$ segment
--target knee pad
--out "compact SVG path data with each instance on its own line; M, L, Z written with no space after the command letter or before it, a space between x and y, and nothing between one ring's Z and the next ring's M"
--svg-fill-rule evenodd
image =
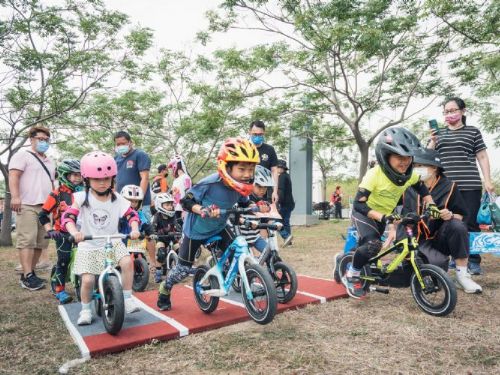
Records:
M357 248L357 252L358 252L367 258L371 258L377 255L382 247L382 242L379 240L371 240L366 243L362 245Z

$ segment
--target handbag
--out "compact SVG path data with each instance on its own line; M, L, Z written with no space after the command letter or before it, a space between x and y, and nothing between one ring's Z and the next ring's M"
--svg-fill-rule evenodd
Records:
M492 223L492 219L490 207L490 197L489 193L485 192L482 197L481 200L480 207L477 216L477 223L481 225L491 225Z
M490 199L491 202L490 205L491 218L493 229L496 232L500 232L500 196L496 197L493 196L493 199L491 196Z

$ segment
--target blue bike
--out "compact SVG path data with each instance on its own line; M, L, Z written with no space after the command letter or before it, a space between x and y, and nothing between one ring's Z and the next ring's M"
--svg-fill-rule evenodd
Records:
M193 285L195 300L202 311L208 314L214 311L218 306L219 298L229 294L232 284L239 272L241 276L242 294L243 301L248 313L253 320L260 324L269 324L273 319L277 310L277 295L274 281L265 268L261 266L252 254L244 237L240 235L239 226L234 224L236 237L222 255L216 256L215 252L216 244L222 237L217 236L210 238L204 246L212 250L213 256L218 261L210 268L204 265L198 267L194 276ZM221 214L230 214L233 223L238 223L241 214L253 212L255 208L236 208L227 210L221 209Z

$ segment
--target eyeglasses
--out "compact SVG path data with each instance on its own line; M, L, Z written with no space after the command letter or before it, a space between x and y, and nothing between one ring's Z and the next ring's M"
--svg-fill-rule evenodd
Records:
M50 138L46 137L40 137L37 136L33 137L33 138L39 141L43 141L48 142L50 141Z
M459 111L461 111L461 109L457 108L453 109L451 109L443 111L443 113L444 115L453 114Z

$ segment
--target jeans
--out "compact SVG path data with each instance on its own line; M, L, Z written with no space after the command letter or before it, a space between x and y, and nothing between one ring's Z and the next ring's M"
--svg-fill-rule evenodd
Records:
M280 207L279 212L283 220L283 227L281 231L280 232L281 237L284 239L288 238L291 234L290 217L293 210L293 208L289 207Z

